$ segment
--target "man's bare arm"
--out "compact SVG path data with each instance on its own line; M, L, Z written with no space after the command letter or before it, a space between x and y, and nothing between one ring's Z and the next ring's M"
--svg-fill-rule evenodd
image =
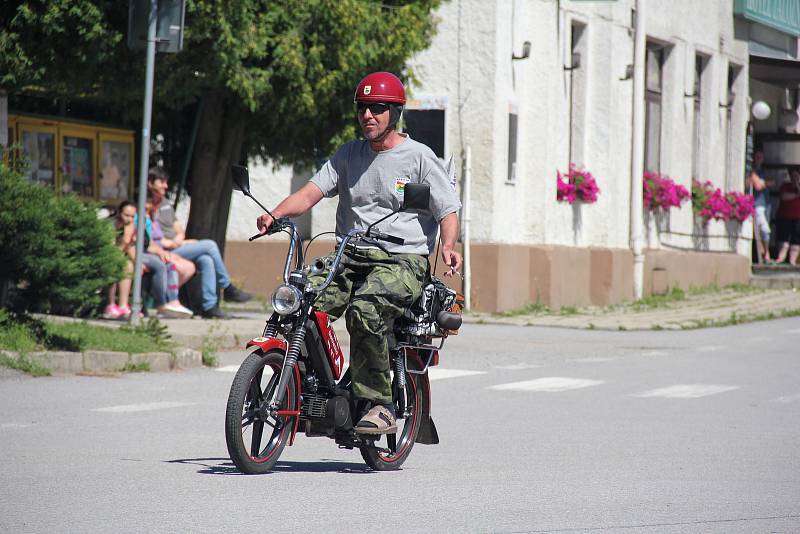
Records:
M450 271L445 272L445 276L451 276L460 269L462 262L462 256L454 249L459 235L459 227L458 218L456 213L451 213L440 219L440 224L442 244L442 260L450 267Z
M272 212L275 217L296 217L304 213L318 203L324 196L322 192L315 184L308 182L301 189L285 198ZM257 218L257 227L263 234L269 227L273 221L272 217L265 213Z

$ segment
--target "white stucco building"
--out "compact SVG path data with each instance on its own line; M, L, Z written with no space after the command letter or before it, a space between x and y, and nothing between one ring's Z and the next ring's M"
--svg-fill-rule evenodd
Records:
M408 131L446 157L452 154L464 178L466 151L471 153L470 254L471 299L473 308L491 311L512 309L538 302L552 306L607 304L633 299L636 280L633 248L638 219L642 226L643 265L638 284L644 295L678 286L684 287L747 281L750 270L752 224L716 221L705 224L692 212L691 201L660 215L632 210L632 202L641 203L641 174L633 176L636 7L640 5L646 44L642 146L644 168L662 173L689 189L693 177L709 181L724 191L743 191L749 102L750 23L734 14L734 1L572 0L452 0L440 6L438 33L429 49L414 57L410 66L419 82L411 87L406 113ZM262 290L257 273L277 269L282 247L273 242L240 246L253 231L257 210L235 192L228 232L227 258L247 288ZM306 182L311 172L251 163L252 191L270 206ZM556 173L567 171L571 162L592 172L601 190L596 204L557 202ZM308 234L333 229L335 200L324 200L304 222ZM272 286L272 277L262 285L265 291Z

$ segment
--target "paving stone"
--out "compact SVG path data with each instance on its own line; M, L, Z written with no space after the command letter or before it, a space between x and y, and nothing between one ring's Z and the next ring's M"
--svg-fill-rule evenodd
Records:
M54 374L76 374L84 371L83 360L83 355L78 352L56 351L50 352L34 352L29 354L30 359L48 369Z
M122 370L129 361L129 357L128 353L111 351L85 351L83 354L83 371L90 372L101 372L118 371Z
M174 361L174 368L183 369L202 366L202 354L198 351L187 347L183 347L176 350Z
M153 372L162 372L169 371L172 367L172 363L173 357L171 353L165 352L153 352L149 353L131 354L130 357L129 362L135 365L145 362L149 364L149 370Z

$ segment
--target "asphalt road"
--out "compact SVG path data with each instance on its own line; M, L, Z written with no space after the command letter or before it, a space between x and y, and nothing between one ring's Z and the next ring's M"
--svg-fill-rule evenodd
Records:
M220 368L168 373L129 374L114 378L72 376L35 379L8 372L0 373L0 449L4 463L0 477L0 532L571 532L800 532L800 319L787 319L708 330L643 332L586 331L555 328L473 325L448 340L433 378L433 412L442 443L435 446L417 445L401 472L369 472L357 451L338 450L330 439L302 437L285 451L274 473L261 476L239 476L227 456L222 426L232 371L244 353L222 353Z

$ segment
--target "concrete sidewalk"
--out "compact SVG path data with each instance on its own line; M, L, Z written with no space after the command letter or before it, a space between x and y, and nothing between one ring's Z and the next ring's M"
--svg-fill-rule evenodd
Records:
M800 289L759 289L747 290L727 289L687 295L682 299L667 300L656 305L630 304L604 308L567 308L557 311L518 312L502 314L465 313L463 328L469 328L471 324L507 324L521 326L544 326L585 329L624 330L649 330L686 329L721 326L784 317L796 317L800 326ZM34 358L57 373L73 373L118 370L127 364L147 361L151 369L160 371L201 365L201 352L213 353L220 350L244 350L248 340L261 335L269 312L254 306L240 305L226 308L234 317L228 320L182 319L160 319L178 346L175 354L159 353L132 356L127 354L98 351L83 353L37 353ZM349 345L349 336L345 329L344 319L334 322L335 331L346 352ZM109 327L118 327L126 323L107 320L89 320L87 323ZM65 322L81 320L64 317L42 316L45 320Z
M631 330L685 329L718 326L790 316L800 317L800 293L797 289L738 291L730 288L701 294L689 294L682 300L669 301L657 307L628 304L606 308L585 308L546 312L497 314L465 313L465 329L470 323L507 324L523 326L549 326L586 329ZM227 308L234 318L221 321L212 321L200 319L162 319L174 339L180 344L199 350L205 347L214 350L224 348L243 348L248 340L262 334L269 312L243 308ZM334 326L341 343L346 346L349 341L343 320L337 320Z

